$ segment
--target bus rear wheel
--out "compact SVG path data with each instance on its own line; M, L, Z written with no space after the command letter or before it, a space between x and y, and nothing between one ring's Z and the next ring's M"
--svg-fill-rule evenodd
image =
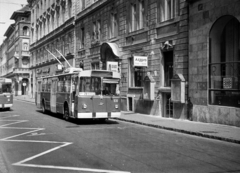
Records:
M69 118L69 111L68 106L64 106L64 110L63 119L67 120L68 122Z

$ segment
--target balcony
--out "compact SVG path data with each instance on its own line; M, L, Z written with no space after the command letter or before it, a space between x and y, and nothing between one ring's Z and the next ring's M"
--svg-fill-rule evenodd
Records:
M13 73L16 74L29 73L30 73L30 70L27 68L14 68Z

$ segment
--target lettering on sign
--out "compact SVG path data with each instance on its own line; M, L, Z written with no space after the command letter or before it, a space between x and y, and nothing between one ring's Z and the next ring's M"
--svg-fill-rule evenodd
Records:
M134 66L141 67L148 67L148 57L146 56L134 56Z

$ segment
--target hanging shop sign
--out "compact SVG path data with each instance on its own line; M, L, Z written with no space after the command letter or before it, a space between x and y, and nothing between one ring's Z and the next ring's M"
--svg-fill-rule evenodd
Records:
M134 59L134 66L137 67L148 67L148 57L146 56L135 56L133 57Z
M108 61L107 64L107 70L114 71L114 72L118 72L118 62L114 62Z

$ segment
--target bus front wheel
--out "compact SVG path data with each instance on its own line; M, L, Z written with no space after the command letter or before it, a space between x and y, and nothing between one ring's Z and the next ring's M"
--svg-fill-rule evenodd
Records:
M69 112L68 105L67 107L65 104L64 109L63 119L68 120L69 120Z

